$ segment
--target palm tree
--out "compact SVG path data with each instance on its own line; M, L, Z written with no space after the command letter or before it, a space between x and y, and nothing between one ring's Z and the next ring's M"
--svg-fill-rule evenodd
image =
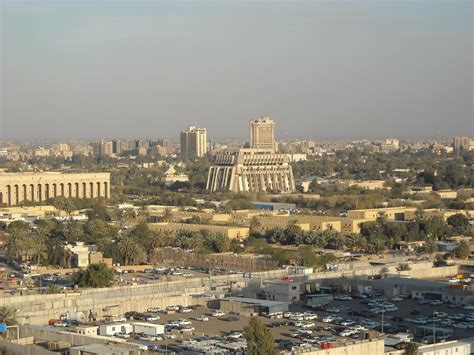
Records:
M46 290L46 294L56 294L61 292L61 289L58 284L50 284Z
M124 261L124 265L128 265L131 263L135 262L140 256L142 251L141 251L140 247L136 241L128 236L124 236L119 243L119 251Z
M416 343L411 342L406 345L403 355L415 355L417 354L418 346Z
M255 215L251 220L250 223L250 234L252 234L252 235L257 233L261 226L261 224L259 220Z
M6 323L8 326L17 324L16 315L16 313L14 309L7 307L0 307L0 323Z
M152 254L154 254L156 249L160 247L162 243L162 233L160 232L151 232L148 238L148 239L146 247L147 257L148 261L152 260L151 259Z
M186 248L189 249L198 250L202 248L204 244L204 239L202 235L198 234L191 237L186 240Z
M212 243L214 247L213 249L217 252L220 253L228 251L230 247L230 241L228 237L222 234L216 234L211 237Z

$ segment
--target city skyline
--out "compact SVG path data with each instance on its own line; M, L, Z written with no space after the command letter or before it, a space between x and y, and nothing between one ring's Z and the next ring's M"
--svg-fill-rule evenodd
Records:
M210 137L246 137L246 124L252 117L269 116L280 123L277 135L280 139L296 137L337 138L386 137L424 137L473 135L472 88L472 2L421 1L383 2L364 1L354 4L339 2L290 2L217 3L208 1L186 2L125 2L112 5L98 1L57 3L53 2L2 1L2 108L0 139L88 139L149 136L172 137L190 122L207 129Z

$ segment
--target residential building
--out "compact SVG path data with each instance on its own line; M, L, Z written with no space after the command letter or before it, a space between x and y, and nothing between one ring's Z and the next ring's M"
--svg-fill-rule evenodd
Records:
M198 128L194 126L190 126L185 130L181 131L180 138L181 155L183 159L189 159L200 158L204 156L207 152L207 130L204 128Z
M267 149L275 151L275 141L274 136L275 124L273 120L269 117L262 117L255 120L250 120L250 140L249 142L250 148L257 149Z
M469 137L455 137L453 140L453 144L454 152L457 154L461 152L474 150L474 139L473 139Z

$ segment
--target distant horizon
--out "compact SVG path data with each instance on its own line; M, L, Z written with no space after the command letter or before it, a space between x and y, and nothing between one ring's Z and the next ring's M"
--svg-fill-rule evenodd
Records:
M331 140L340 137L421 137L474 135L473 1L415 0L406 1L282 0L229 1L197 0L123 1L81 0L2 0L0 4L1 15L0 96L0 139L95 139L125 136L141 137L145 136L174 137L190 123L207 128L211 137L247 137L249 120L268 115L276 121L277 137L324 137Z
M308 141L313 140L317 142L354 141L361 141L365 140L370 141L382 141L386 139L397 139L402 142L411 142L419 140L425 141L433 141L437 140L445 143L450 142L456 137L468 137L472 138L472 135L458 135L456 136L442 136L436 137L432 136L404 137L389 136L371 137L286 137L284 138L276 136L275 139L277 142L300 141ZM173 137L164 137L152 136L150 137L142 136L140 137L120 137L76 138L28 138L16 139L0 138L0 144L7 142L25 143L28 142L35 143L42 142L46 143L69 142L97 142L101 140L111 141L116 140L137 140L141 139L148 140L160 140L167 139L179 143L179 136ZM248 137L212 137L208 136L207 142L215 142L219 143L226 140L233 141L248 142Z

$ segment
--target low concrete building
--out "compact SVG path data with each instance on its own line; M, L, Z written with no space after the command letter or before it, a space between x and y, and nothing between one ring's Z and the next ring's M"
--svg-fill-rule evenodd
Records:
M272 301L257 299L249 298L233 297L230 297L219 300L220 303L219 308L224 311L228 313L233 313L243 315L261 315L270 316L275 314L282 313L288 311L288 303L284 302Z
M107 324L103 324L99 325L99 335L104 336L112 336L118 333L124 333L129 334L133 332L133 325L129 323L111 323Z
M139 322L134 322L133 325L134 333L145 334L145 335L156 336L164 333L165 329L164 325L158 324Z
M301 297L301 283L294 281L290 278L284 280L280 279L270 280L264 281L264 286L259 293L257 297L269 300L284 302L290 304L299 301Z
M85 326L79 326L72 328L71 327L71 331L76 333L79 334L89 336L94 336L98 335L98 326L89 326L83 325Z

